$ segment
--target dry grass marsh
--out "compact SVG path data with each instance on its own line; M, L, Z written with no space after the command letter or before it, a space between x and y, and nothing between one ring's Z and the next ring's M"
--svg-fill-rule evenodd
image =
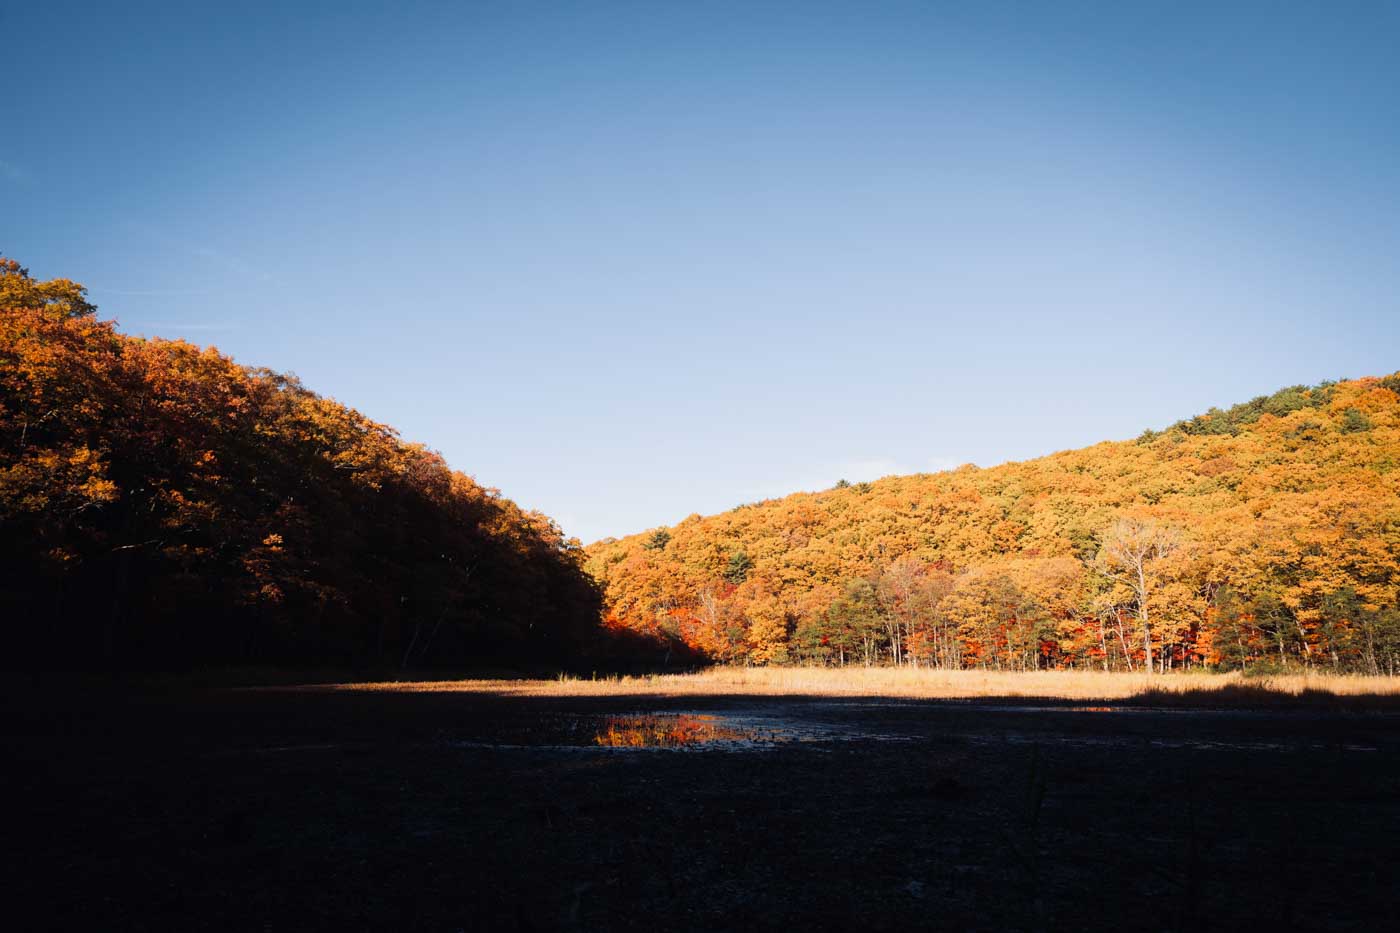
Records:
M362 691L455 692L537 697L616 696L763 696L872 697L963 700L1005 698L1083 701L1137 701L1167 705L1250 704L1375 701L1387 706L1400 706L1400 678L1318 674L1295 674L1247 678L1237 674L1184 673L1163 675L1076 671L1006 672L876 668L764 668L718 667L696 673L581 677L563 675L554 679L479 679L350 683L307 688Z

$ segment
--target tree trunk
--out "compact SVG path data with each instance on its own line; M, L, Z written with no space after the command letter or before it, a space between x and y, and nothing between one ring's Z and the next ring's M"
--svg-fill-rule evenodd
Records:
M1132 661L1130 651L1123 628L1121 617L1115 609L1116 629L1124 655L1126 665L1130 673L1136 670Z
M1140 622L1143 628L1145 656L1144 671L1150 675L1152 673L1153 657L1150 626L1146 601L1147 588L1143 566L1140 562L1137 569L1138 581L1138 605Z

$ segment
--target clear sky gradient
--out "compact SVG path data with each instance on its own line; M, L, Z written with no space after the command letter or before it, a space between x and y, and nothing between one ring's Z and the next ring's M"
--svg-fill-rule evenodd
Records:
M874 3L270 3L70 4L48 0L0 7L7 117L0 132L0 249L43 277L75 278L125 331L215 344L244 363L294 371L309 385L443 452L452 464L591 541L836 481L1012 460L1120 437L1291 384L1400 369L1400 3Z

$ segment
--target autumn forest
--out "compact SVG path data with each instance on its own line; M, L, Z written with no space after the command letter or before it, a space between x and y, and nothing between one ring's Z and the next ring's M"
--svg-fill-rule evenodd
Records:
M1062 668L1139 671L1320 669L1388 674L1400 673L1400 374L1291 388L1120 441L989 468L887 478L747 505L585 548L552 522L449 468L438 454L279 373L240 365L211 347L126 336L98 315L78 283L36 280L9 258L0 263L0 607L12 625L20 666L174 666L202 664L347 664L422 668L620 662L655 665L886 665L1014 671Z
M1394 674L1400 660L1400 374L1308 387L1298 386L1122 441L991 468L889 478L754 504L590 547L588 567L605 589L607 624L706 656L737 663L887 664L1007 670L1058 668L1158 671L1188 668L1272 670L1297 666Z
M69 281L36 282L12 259L0 267L0 519L1 613L17 624L19 666L175 667L196 664L458 665L520 659L559 664L574 656L595 631L599 597L582 570L583 553L546 516L526 510L446 466L440 456L279 373L240 366L216 351L177 341L131 339L97 318L81 287Z

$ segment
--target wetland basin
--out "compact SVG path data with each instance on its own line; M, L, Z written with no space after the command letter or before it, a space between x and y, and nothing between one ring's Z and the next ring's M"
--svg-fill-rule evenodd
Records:
M1346 929L1382 925L1400 878L1392 847L1400 834L1400 734L1394 714L1076 708L1015 698L1002 703L761 697L531 697L460 693L188 690L28 694L10 697L4 740L11 759L3 779L14 808L0 870L52 928L545 930L1156 929Z
M456 745L520 749L535 748L566 750L645 750L738 752L772 750L790 743L814 743L859 740L880 741L899 740L903 737L843 726L839 724L794 715L780 707L767 705L741 710L649 710L609 712L543 712L525 717L505 717L498 721L483 724L476 737L457 741Z
M653 748L674 749L767 747L796 738L783 726L748 717L737 717L711 713L659 713L603 715L592 729L592 744L597 747L618 748Z

